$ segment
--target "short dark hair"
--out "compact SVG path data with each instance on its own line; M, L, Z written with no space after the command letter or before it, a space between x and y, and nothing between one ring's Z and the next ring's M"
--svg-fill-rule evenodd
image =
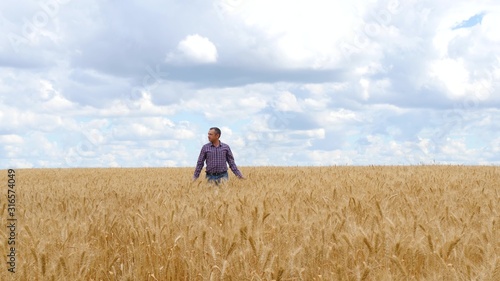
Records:
M216 133L217 134L220 136L221 136L221 130L217 127L211 127L210 130L214 130Z

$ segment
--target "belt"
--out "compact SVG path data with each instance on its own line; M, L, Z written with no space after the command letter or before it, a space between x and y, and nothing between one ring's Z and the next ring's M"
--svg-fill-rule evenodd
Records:
M227 171L223 171L225 172L212 173L206 172L207 175L212 176L217 176L222 175L227 173Z

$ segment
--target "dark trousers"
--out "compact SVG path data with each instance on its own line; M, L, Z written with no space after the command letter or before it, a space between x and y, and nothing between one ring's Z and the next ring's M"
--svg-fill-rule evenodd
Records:
M228 172L226 171L227 172L213 174L207 173L206 174L206 179L207 179L209 183L214 183L217 185L221 183L223 181L228 180Z

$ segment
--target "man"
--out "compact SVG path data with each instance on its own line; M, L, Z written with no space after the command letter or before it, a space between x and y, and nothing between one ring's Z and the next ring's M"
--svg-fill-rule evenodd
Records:
M229 165L229 167L236 176L241 179L244 179L243 175L238 169L235 163L233 155L229 146L219 140L221 133L220 129L216 127L211 127L208 132L208 139L210 143L205 144L202 148L198 159L196 168L193 177L193 181L198 178L204 165L205 160L206 162L206 177L210 183L211 182L218 184L223 180L228 180L228 175L226 161Z

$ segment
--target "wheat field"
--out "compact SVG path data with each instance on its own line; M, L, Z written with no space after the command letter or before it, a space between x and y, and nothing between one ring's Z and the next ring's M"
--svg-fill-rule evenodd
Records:
M238 180L230 173L230 181L222 186L211 186L201 179L191 182L193 168L27 169L17 170L17 257L15 273L8 272L6 262L0 272L0 280L500 280L500 166L435 166L240 167L248 180ZM3 258L7 260L7 228L2 227L0 242ZM1 217L5 224L7 218L6 201L2 200ZM8 171L2 170L2 177L6 187ZM5 186L1 197L6 198L7 190Z

